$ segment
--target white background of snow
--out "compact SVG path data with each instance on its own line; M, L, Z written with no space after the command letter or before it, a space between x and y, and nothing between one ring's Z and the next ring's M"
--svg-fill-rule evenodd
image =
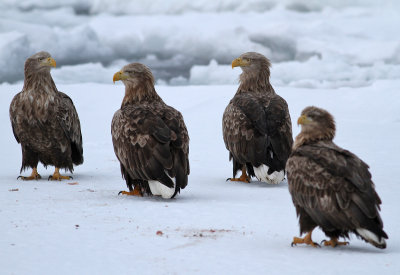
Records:
M129 1L79 0L2 0L0 4L0 84L0 141L2 153L0 157L0 274L188 274L192 273L205 274L350 274L400 274L399 203L400 181L396 174L399 168L400 104L400 65L399 15L400 5L398 1L349 0L223 1ZM337 123L337 144L352 151L369 164L377 190L383 201L382 216L389 237L387 250L379 250L353 237L348 247L315 249L307 247L289 247L293 237L298 235L297 221L286 183L274 187L256 182L245 184L225 182L232 170L222 138L221 119L223 111L236 90L239 69L231 70L229 63L240 54L251 50L262 52L273 61L271 80L279 94L288 101L293 124L304 107L313 104L327 109L335 116ZM119 108L123 94L123 85L110 85L113 74L128 62L141 61L152 68L158 79L157 90L167 103L183 112L191 139L190 150L191 172L188 186L175 200L169 201L153 198L130 198L116 195L121 190L127 190L111 145L110 125L113 113ZM59 66L51 72L59 89L72 97L81 119L84 144L85 163L75 168L74 180L59 182L22 182L16 180L21 162L21 150L13 136L8 116L8 110L12 97L22 89L23 65L25 58L40 50L50 51ZM39 172L45 179L54 171L40 166ZM318 230L313 237L318 242L326 238ZM163 84L200 86L168 87ZM158 230L164 231L163 237L155 235ZM294 123L294 136L300 130Z
M81 120L83 136L85 163L75 168L72 181L50 182L45 179L29 182L17 181L21 159L20 147L14 139L8 117L8 106L15 93L21 89L21 85L0 84L0 143L2 147L0 187L0 266L3 274L242 274L396 274L400 272L399 204L400 180L396 175L399 168L400 98L400 81L378 81L369 87L330 89L308 89L288 87L277 88L277 92L288 101L296 136L299 130L295 122L301 111L306 105L316 105L327 109L335 116L337 124L337 144L352 151L368 163L378 192L383 202L381 214L389 237L387 250L380 250L352 236L349 246L336 248L289 247L293 237L298 235L298 224L286 183L275 186L254 182L248 184L225 182L226 178L231 177L231 164L222 140L221 121L223 110L236 90L237 86L183 86L179 87L157 86L157 90L166 102L182 111L191 137L190 150L191 172L188 185L176 199L170 201L154 198L142 198L118 196L118 192L126 189L111 142L110 125L113 114L120 106L124 90L122 84L108 85L95 83L58 85L60 90L68 93L74 101ZM38 172L46 179L53 171L53 167L45 170L41 165ZM313 236L315 241L319 242L326 238L318 229ZM164 232L163 236L155 235L158 230ZM77 181L79 185L67 185ZM18 187L16 192L8 191Z
M235 0L213 1L209 0L193 1L176 0L170 1L156 0L152 1L66 0L59 1L47 0L2 0L0 5L0 82L12 83L23 79L22 64L27 57L40 50L48 50L57 61L58 69L53 72L58 83L94 82L109 83L109 73L120 69L120 64L136 61L144 62L152 68L160 84L184 85L233 84L237 81L227 69L232 59L247 51L258 51L269 57L276 68L274 79L276 85L314 88L350 86L355 87L369 85L376 79L397 79L400 73L400 42L399 37L400 15L400 1L391 0L380 1L366 0L323 0L245 1Z

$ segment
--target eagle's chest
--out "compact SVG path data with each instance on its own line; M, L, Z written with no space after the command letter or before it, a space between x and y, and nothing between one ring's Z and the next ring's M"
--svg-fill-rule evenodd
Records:
M17 113L17 119L22 120L31 124L38 123L45 123L46 121L53 120L55 117L58 104L58 101L55 96L47 93L39 93L27 92L22 95L19 104L21 105L17 108L21 110L21 111Z
M22 143L34 143L38 141L48 142L46 140L52 136L52 129L55 129L59 126L57 120L57 110L58 100L54 95L27 93L25 91L15 105L12 119L15 126L14 130L17 136L18 136Z

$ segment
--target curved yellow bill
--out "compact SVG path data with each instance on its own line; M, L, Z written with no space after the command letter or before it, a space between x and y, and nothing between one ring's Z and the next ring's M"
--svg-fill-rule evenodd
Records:
M56 62L52 57L48 57L48 58L42 61L42 65L47 66L56 67Z
M118 71L120 72L115 73L113 77L113 81L115 84L115 81L124 80L128 78L128 76L122 71Z
M298 125L302 125L310 123L312 120L305 115L303 115L299 117L297 123Z
M248 66L249 64L249 62L244 60L243 59L239 57L232 61L232 70L235 67L242 66L240 67L244 66Z

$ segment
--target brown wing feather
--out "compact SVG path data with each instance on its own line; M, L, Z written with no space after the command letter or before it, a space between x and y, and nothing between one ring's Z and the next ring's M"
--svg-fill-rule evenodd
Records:
M71 143L72 159L73 163L77 165L83 163L83 152L82 137L79 117L72 100L69 96L64 93L59 92L61 99L58 107L57 118L61 126Z
M358 228L365 228L382 237L387 237L378 211L381 201L375 190L367 165L355 155L337 146L332 141L321 141L312 145L304 145L294 150L286 165L288 175L289 189L294 204L300 217L300 229L302 233L310 229L308 225L302 221L303 217L307 221L311 220L322 228L328 236L347 236L347 231L353 231Z
M270 136L271 144L274 150L276 156L283 164L284 169L286 162L289 157L293 143L292 128L291 120L287 103L283 98L276 94L271 100L268 106L265 111L267 119L267 127L268 135Z
M171 143L171 153L173 157L174 163L174 167L176 171L176 181L180 183L180 188L184 189L189 181L187 177L190 173L189 157L189 138L188 133L183 117L181 113L175 109L169 106L165 105L165 109L164 107L161 118L168 127L173 133Z
M13 132L15 138L18 143L20 143L20 139L17 134L17 130L16 128L18 127L17 123L17 119L18 103L20 99L21 92L18 92L13 98L10 104L9 114Z

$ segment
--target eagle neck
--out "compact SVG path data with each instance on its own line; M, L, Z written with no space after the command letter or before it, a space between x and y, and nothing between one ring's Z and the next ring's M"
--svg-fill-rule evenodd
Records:
M301 146L303 145L316 143L320 141L328 141L332 142L332 141L334 137L334 132L328 131L317 131L313 130L315 131L311 134L307 132L303 132L303 131L298 134L294 142L293 146L293 150L295 150Z
M49 94L53 94L57 92L57 89L55 84L51 76L49 71L42 71L44 72L39 72L28 74L30 73L25 74L24 82L23 91L27 91L32 92L30 91L39 92L45 92Z
M273 95L275 92L272 86L269 81L269 79L270 75L269 70L260 70L260 71L256 73L252 72L243 72L240 76L240 84L237 93L252 92L256 92Z
M126 105L133 104L137 104L146 101L146 102L153 101L162 101L162 100L156 92L153 84L149 82L150 83L141 83L137 85L133 85L129 83L126 83L125 90L125 95L122 102L122 107Z

